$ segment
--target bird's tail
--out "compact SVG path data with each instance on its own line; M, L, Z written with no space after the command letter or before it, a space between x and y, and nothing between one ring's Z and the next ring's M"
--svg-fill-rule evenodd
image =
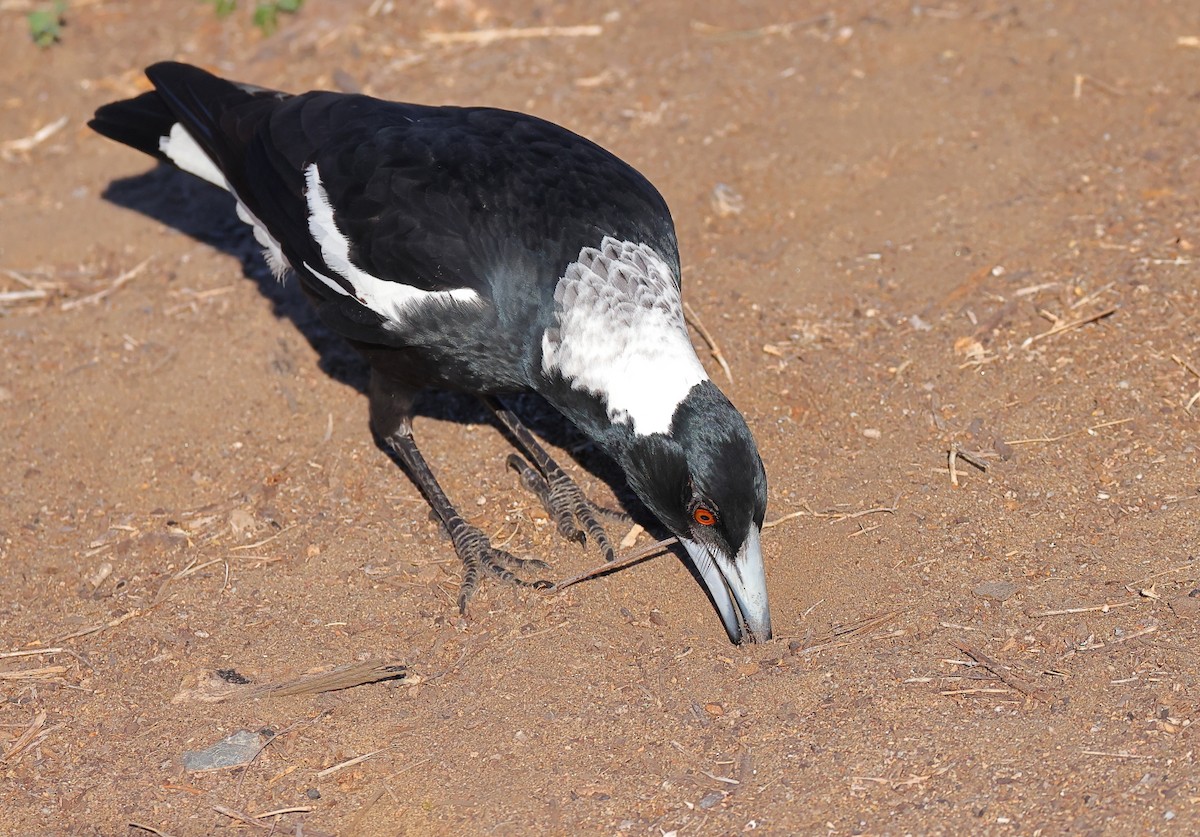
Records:
M263 88L227 81L194 66L173 62L162 62L148 67L146 73L156 90L100 107L88 125L100 134L137 149L224 188L231 188L230 175L240 171L246 144L261 121L285 94Z

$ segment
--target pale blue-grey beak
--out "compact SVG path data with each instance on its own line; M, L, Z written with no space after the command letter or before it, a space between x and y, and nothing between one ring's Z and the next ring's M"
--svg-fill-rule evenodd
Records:
M695 565L718 611L731 642L739 644L745 641L764 642L771 639L772 633L759 528L752 524L737 555L731 560L726 556L702 543L687 539L681 541Z

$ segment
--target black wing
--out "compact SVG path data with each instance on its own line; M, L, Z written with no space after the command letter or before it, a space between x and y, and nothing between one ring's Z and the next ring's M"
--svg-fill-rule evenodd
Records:
M353 283L330 268L310 231L305 172L314 163L354 266L376 278L425 291L473 290L488 299L494 277L535 265L540 269L524 280L552 285L584 246L598 246L605 235L648 244L670 263L678 280L678 252L669 212L660 194L637 171L597 145L556 125L527 115L487 108L431 107L383 101L366 96L316 92L295 96L223 80L193 66L167 62L146 69L157 91L100 109L91 125L100 132L159 157L158 138L178 120L223 173L231 189L277 242L311 296L340 310L335 327L363 340L383 319L355 301ZM305 264L337 282L350 296L340 295L303 268ZM148 128L136 132L127 127L138 119Z

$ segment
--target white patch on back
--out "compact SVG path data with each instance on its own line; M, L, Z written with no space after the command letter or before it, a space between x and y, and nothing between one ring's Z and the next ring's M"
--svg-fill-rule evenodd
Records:
M396 281L383 280L362 270L352 263L349 256L350 242L337 227L332 206L323 185L317 165L313 162L305 170L306 196L309 212L308 225L310 234L319 246L326 265L350 285L357 300L385 318L385 327L392 326L398 331L413 312L431 302L449 302L472 303L480 301L478 294L473 289L463 288L446 291L427 291ZM330 284L331 278L312 271L323 283Z
M265 227L242 202L230 186L224 175L181 123L174 123L168 135L160 138L159 149L175 165L182 170L230 192L237 200L236 210L239 218L251 226L256 240L263 249L264 258L277 279L281 278L290 266L282 253L280 245L270 234Z
M668 433L675 410L695 384L709 379L687 335L680 294L668 264L648 246L605 237L599 248L583 247L577 260L568 266L555 291L557 328L548 329L542 337L542 371L547 375L559 374L575 388L604 398L612 422L630 422L636 434Z

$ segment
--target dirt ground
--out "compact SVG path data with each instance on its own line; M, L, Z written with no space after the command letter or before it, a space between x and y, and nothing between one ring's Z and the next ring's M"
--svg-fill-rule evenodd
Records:
M1200 594L1200 318L1200 5L1190 0L773 3L475 0L418 3L312 0L265 39L242 10L221 21L204 2L73 0L59 45L41 52L28 41L25 1L0 2L0 588L0 834L625 834L1194 833L1200 826L1197 737ZM486 584L465 621L454 608L460 566L413 485L369 437L361 365L311 315L294 286L277 287L223 197L85 129L95 106L143 90L142 66L167 57L191 61L243 80L296 90L324 86L422 102L495 105L534 112L600 141L652 178L674 209L684 262L685 296L720 342L735 382L701 353L757 434L771 483L765 555L777 638L764 646L733 647L684 561L668 554L551 596ZM478 525L519 554L549 556L560 579L598 564L598 553L562 542L504 462L510 446L482 411L459 398L429 397L417 436L445 486ZM347 689L213 701L215 671L259 685L360 662L405 664L411 676ZM537 401L518 404L597 498L614 504L612 469ZM197 773L182 758L242 729L260 735L250 767ZM438 34L575 26L498 40L438 40Z

